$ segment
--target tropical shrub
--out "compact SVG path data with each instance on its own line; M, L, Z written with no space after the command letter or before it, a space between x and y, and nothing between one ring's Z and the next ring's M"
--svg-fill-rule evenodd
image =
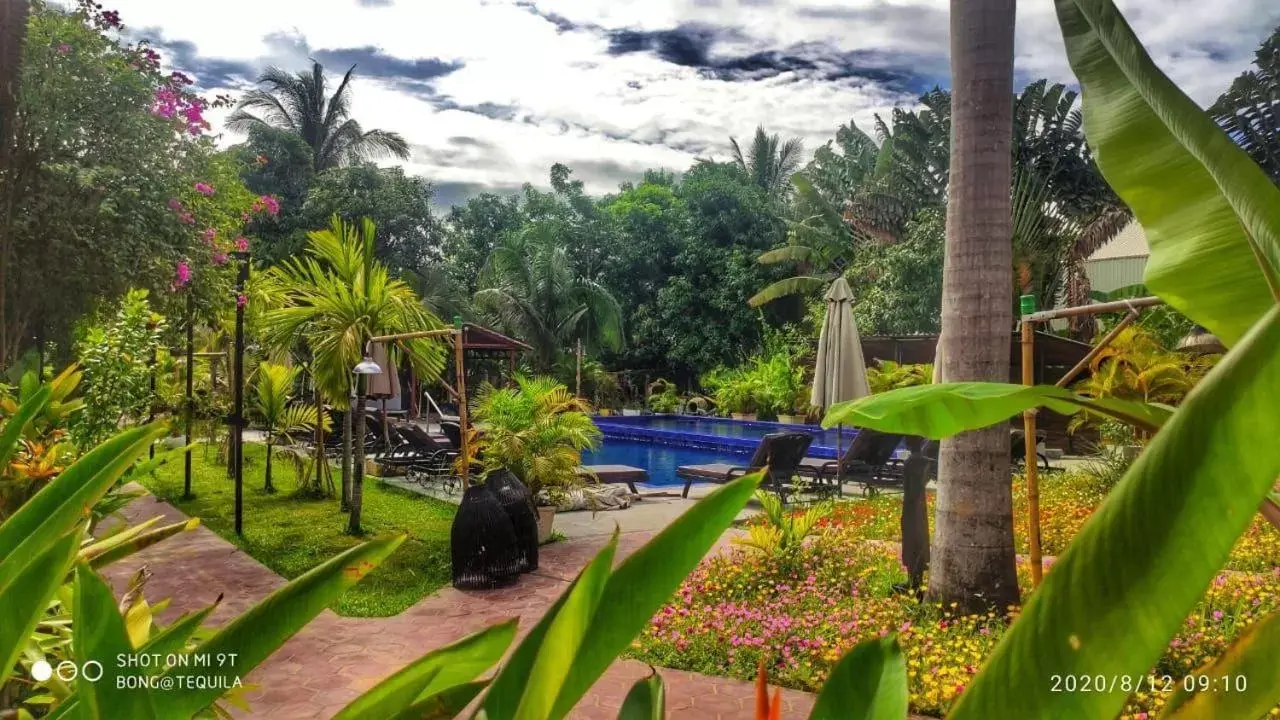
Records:
M578 474L582 451L598 446L601 434L591 420L589 406L552 378L516 376L514 388L484 386L474 401L471 417L476 427L484 430L476 433L473 448L477 461L485 471L505 467L517 476L535 496L544 493L553 495L582 482Z
M797 552L831 510L831 503L823 502L798 512L784 508L781 498L773 493L761 491L756 493L756 498L762 509L762 516L746 526L747 536L734 538L735 544L754 550L774 558L787 558Z
M665 379L659 379L651 382L647 390L648 394L646 400L649 409L656 413L676 413L683 407L683 402L675 384Z
M43 387L48 387L49 399L20 429L17 446L6 464L0 468L0 519L6 518L14 512L78 455L76 447L68 438L66 427L73 413L82 408L83 400L72 397L82 376L75 366L70 366ZM10 394L0 399L0 421L7 423L42 390L34 371L24 374L16 394Z
M746 366L732 369L721 366L703 375L700 382L702 386L711 392L717 407L725 413L742 414L755 413L759 409L764 392L758 377L750 373Z
M895 389L931 384L933 375L933 364L929 363L921 364L902 364L887 360L877 360L874 366L867 368L867 377L869 386L873 394Z
M288 438L291 433L313 430L320 420L318 408L311 404L291 404L294 386L301 369L264 361L255 370L253 410L260 421L265 434L266 446L265 481L264 489L268 492L274 492L272 481L272 450L277 443Z
M76 347L83 376L82 384L83 409L75 415L70 428L72 438L85 448L94 445L116 432L123 420L145 418L153 400L150 384L152 358L158 352L165 326L165 319L151 309L148 291L131 289L111 315L86 327Z

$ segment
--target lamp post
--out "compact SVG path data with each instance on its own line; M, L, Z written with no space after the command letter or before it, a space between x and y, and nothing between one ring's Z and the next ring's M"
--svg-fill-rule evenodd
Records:
M234 524L237 535L242 535L243 523L243 455L244 406L244 357L245 343L244 310L246 302L244 293L250 270L249 253L242 251L234 251L232 256L239 264L236 286L236 318L233 373L233 389L234 407L231 419L232 431L230 446L232 457L235 492L235 511Z
M356 409L354 436L356 461L352 476L351 501L351 509L348 530L348 534L357 535L361 533L362 492L365 457L364 452L366 427L365 406L369 376L382 374L382 368L371 358L369 346L366 346L365 356L351 371L355 375Z
M190 446L193 441L193 424L194 408L193 385L194 361L194 297L188 288L186 300L186 313L185 386L184 425L184 444ZM192 496L191 486L192 474L192 461L191 452L189 448L184 454L184 489L183 498L189 500Z

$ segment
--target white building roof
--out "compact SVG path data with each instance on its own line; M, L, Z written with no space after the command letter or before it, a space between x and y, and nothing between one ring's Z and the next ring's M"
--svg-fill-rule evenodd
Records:
M1124 228L1110 241L1099 249L1087 259L1091 261L1136 257L1147 257L1149 253L1149 246L1143 228L1135 221Z

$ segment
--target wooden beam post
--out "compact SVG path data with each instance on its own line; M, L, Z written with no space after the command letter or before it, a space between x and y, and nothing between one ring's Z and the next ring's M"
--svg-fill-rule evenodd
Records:
M470 462L469 447L469 424L465 378L464 333L464 328L460 325L454 331L453 335L455 352L456 380L457 397L461 438L459 451L463 461L460 473L464 490L469 486L469 466Z
M1136 310L1132 310L1110 331L1072 368L1055 384L1059 387L1064 387L1081 372L1088 367L1097 356L1127 327L1139 318L1139 314Z
M1036 444L1036 409L1024 410L1025 474L1028 498L1030 564L1033 586L1038 587L1042 580L1042 569L1038 474ZM1021 331L1021 368L1023 385L1034 385L1035 322L1024 315Z

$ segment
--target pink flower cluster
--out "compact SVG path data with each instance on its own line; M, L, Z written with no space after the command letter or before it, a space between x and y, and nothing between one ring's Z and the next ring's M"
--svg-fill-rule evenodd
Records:
M203 182L196 182L194 185L194 189L201 194L207 197L212 196L216 193L216 191L213 186Z
M190 283L192 276L192 272L189 264L185 260L178 262L175 268L175 277L171 284L171 288L174 290L180 289Z
M266 212L272 216L277 216L280 210L280 205L278 199L271 195L262 195L259 199L254 201L252 208L254 212Z
M151 110L152 115L168 120L179 118L183 121L189 134L197 135L211 127L203 115L206 103L203 99L184 93L172 83L158 89L155 93Z

